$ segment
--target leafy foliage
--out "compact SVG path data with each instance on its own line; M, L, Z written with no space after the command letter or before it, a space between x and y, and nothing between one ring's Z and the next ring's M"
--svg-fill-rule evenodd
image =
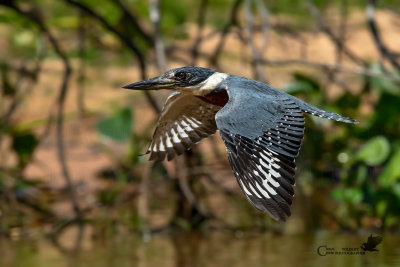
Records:
M36 147L37 147L38 143L38 141L36 137L33 133L29 132L23 132L21 133L14 133L12 136L13 140L12 141L12 148L16 153L18 157L19 165L22 166L26 165L31 159Z
M362 148L358 151L357 155L357 159L362 161L368 165L373 166L379 165L383 163L387 158L390 152L390 145L388 141L385 137L381 136L371 138L368 142L364 144Z
M399 119L398 115L400 84L377 77L365 79L364 89L357 95L346 93L337 99L332 101L322 96L317 82L311 78L306 79L296 74L295 81L285 86L286 90L296 94L306 95L316 106L322 106L318 101L325 100L325 105L337 109L339 113L343 113L342 108L346 108L346 115L362 121L356 128L350 125L340 125L346 131L341 134L333 136L328 132L321 133L320 129L310 126L312 132L307 133L304 149L311 159L305 162L300 162L307 165L306 169L311 169L316 180L320 175L332 181L336 181L337 186L332 191L331 196L340 205L334 214L338 221L343 227L357 228L365 225L368 219L378 218L382 226L392 226L399 221L398 211L400 206L400 197L399 193L400 185ZM360 100L362 96L371 94L369 87L378 95L375 104L375 112L363 118L359 117L361 107ZM331 167L318 162L323 151L329 151L330 158L324 158L323 162L330 162ZM325 170L342 168L340 174ZM321 144L322 148L315 147L315 143ZM371 68L376 70L377 65L372 64ZM355 142L363 145L354 145ZM337 160L342 166L336 164Z
M131 134L132 122L132 114L130 108L123 108L116 111L113 116L104 119L99 121L96 128L101 135L106 138L119 142L123 142L128 140Z

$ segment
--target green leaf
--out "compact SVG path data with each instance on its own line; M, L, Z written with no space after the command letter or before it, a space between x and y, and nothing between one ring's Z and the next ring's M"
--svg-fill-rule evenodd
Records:
M372 127L367 131L381 132L385 132L385 134L390 134L397 135L400 130L400 116L398 116L399 112L398 111L398 107L400 107L400 96L398 96L386 93L382 93L379 100L375 107L375 111L380 111L378 112L374 112L374 116L373 123L370 127Z
M4 64L0 64L1 72L1 76L2 86L1 90L3 95L6 96L14 96L16 92L16 90L14 86L11 83L9 79L8 71L8 67L7 65L3 63Z
M395 196L399 199L400 199L400 184L398 183L394 185L393 188L393 192Z
M167 169L166 169L164 165L159 162L155 162L152 166L151 171L152 171L152 175L151 177L156 180L160 180L163 179L167 180L169 178Z
M335 200L342 203L345 202L351 204L357 204L361 202L363 197L362 189L358 188L338 188L334 190L333 190L331 194L331 197Z
M312 77L306 74L299 72L295 72L294 75L295 80L297 81L304 82L310 85L314 90L318 90L320 89L320 85L318 81Z
M346 188L343 193L344 193L344 199L348 202L354 204L360 203L362 199L363 195L361 189L359 188Z
M18 157L20 166L21 165L25 165L29 160L32 156L34 151L38 144L39 143L36 136L33 133L29 132L25 132L21 133L19 132L17 133L13 133L12 140L12 148L16 153Z
M378 90L379 91L388 93L396 95L400 95L400 87L399 83L397 83L388 79L376 77L371 77L371 82L374 88ZM370 69L374 72L382 74L386 74L385 73L384 69L383 71L380 64L375 63L371 65ZM389 73L395 77L400 78L399 74L395 72Z
M58 16L51 19L51 25L57 27L68 29L76 29L79 25L79 20L78 16L70 15L65 15L63 16Z
M25 30L15 34L13 37L13 44L18 47L22 47L33 46L35 43L35 33L29 30Z
M130 142L129 147L127 154L127 159L129 159L130 164L137 164L145 161L145 159L146 158L138 156L141 155L144 151L143 144L147 144L147 140L146 140L142 137L134 133L133 133L130 138Z
M379 201L376 206L377 215L382 218L385 214L388 206L388 202L386 201Z
M357 114L357 109L358 109L361 103L361 99L359 95L355 95L349 92L346 92L341 96L335 101L334 101L333 105L342 109L342 113L344 110L346 114L350 113L350 111L356 112Z
M374 166L378 165L384 162L387 158L390 152L390 145L388 141L385 137L381 136L377 136L369 140L360 150L357 155L357 159L362 161L369 165Z
M357 171L357 185L361 185L366 181L368 172L367 169L368 168L364 165L360 165Z
M282 89L287 93L292 94L307 94L313 91L314 90L313 86L309 83L304 81L295 81L284 85Z
M284 85L282 89L286 92L292 94L308 94L313 92L317 92L320 88L319 82L312 77L311 77L303 73L297 72L296 71L293 75L294 77L294 81L285 85Z
M343 189L341 188L337 188L333 190L332 189L331 195L332 199L336 200L338 202L343 202L344 198L343 197Z
M106 138L119 142L123 142L128 140L131 134L132 120L132 113L131 109L127 108L123 108L116 111L112 117L109 117L99 121L96 127L99 134Z
M112 189L107 189L99 190L96 194L97 200L102 204L106 206L112 206L116 203L117 199L120 194L120 192L114 188L110 188Z
M396 153L392 157L382 173L379 177L378 181L381 186L392 186L396 181L400 179L400 149L398 149Z
M184 230L188 231L191 230L191 226L190 222L184 219L180 218L176 218L174 221L175 224Z

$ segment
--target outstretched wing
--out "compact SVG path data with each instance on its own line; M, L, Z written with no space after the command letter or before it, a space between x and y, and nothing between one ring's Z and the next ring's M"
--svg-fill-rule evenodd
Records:
M291 215L290 207L294 193L295 158L300 148L304 130L304 120L302 111L293 101L287 98L254 93L249 94L229 92L229 103L217 113L216 118L217 125L227 149L229 161L240 187L251 204L258 209L268 213L275 219L285 221L286 217ZM252 107L245 109L242 103L248 103L247 107Z
M372 234L368 237L367 244L368 246L372 248L376 248L375 247L382 242L382 237L380 236L372 236Z
M157 160L162 161L166 155L169 161L176 155L182 154L185 150L190 148L202 139L216 132L215 114L221 107L210 104L194 96L175 92L168 97L164 106L151 142L146 153L150 153L150 160Z

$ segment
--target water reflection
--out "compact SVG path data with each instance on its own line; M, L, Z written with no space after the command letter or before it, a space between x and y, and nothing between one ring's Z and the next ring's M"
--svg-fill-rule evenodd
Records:
M159 235L153 236L149 242L143 242L139 235L131 234L119 235L111 239L99 241L90 237L90 231L84 231L78 254L73 252L75 248L67 246L74 243L78 230L75 234L71 232L71 240L64 236L64 248L57 247L47 240L22 240L18 241L0 240L0 266L75 266L137 266L141 267L156 266L175 266L179 267L194 266L247 266L251 267L264 266L400 266L400 252L397 248L400 240L400 235L387 234L383 236L383 242L378 246L379 252L368 252L364 255L335 255L319 256L316 249L320 246L327 246L339 251L343 248L359 248L362 243L366 241L368 234L362 235L336 234L324 232L310 234L277 236L269 233L261 234L243 234L240 238L230 233L212 232L208 234L193 233L189 234Z

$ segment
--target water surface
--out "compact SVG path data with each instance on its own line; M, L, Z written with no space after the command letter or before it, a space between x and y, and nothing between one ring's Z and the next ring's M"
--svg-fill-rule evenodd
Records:
M330 233L325 232L310 234L277 236L269 233L261 234L247 234L237 233L236 235L217 232L206 234L156 235L146 242L139 236L135 234L130 234L113 238L107 241L97 241L96 239L84 240L78 253L67 252L73 246L73 242L64 242L65 247L61 248L55 246L46 239L12 241L0 238L0 266L50 266L54 267L69 266L100 266L139 266L143 267L154 266L199 266L203 267L212 266L227 266L231 267L240 266L250 267L265 266L342 266L400 266L400 251L398 247L400 243L400 235L384 234L382 243L377 246L378 251L365 253L365 255L356 255L361 252L360 245L367 240L368 235L357 235ZM328 248L335 252L353 251L353 255L327 255ZM321 256L317 253L319 246Z

